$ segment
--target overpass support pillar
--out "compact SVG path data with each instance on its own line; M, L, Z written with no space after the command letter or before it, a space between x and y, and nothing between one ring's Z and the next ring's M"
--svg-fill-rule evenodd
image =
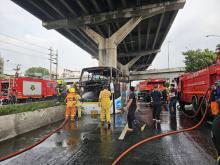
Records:
M99 59L99 66L106 66L113 67L117 68L117 47L115 43L114 45L114 42L107 38L105 39L103 39L103 41L99 43L99 55L98 53Z
M106 66L113 67L117 68L117 47L124 38L141 22L142 18L140 17L135 17L133 18L132 18L115 32L109 37L107 38L105 38L96 32L92 29L88 27L88 26L84 28L84 32L98 45L99 51L99 66Z

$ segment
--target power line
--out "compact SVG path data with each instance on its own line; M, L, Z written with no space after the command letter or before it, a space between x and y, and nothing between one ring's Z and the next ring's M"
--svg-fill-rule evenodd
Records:
M30 56L39 58L43 59L41 58L48 59L47 57L39 56L25 53L19 51L11 50L13 49L1 48L0 46L0 50L4 50L10 52L18 53L22 55L29 56L30 58Z
M27 41L20 39L18 39L10 35L2 33L1 31L0 34L0 35L10 38L14 39L15 40L27 43L33 45L31 46L35 46L45 49L49 50L47 49L49 48L42 46L41 46L32 42Z
M16 44L4 41L1 41L0 39L0 43L1 42L5 44L12 45L20 48L27 49L28 50L37 52L43 54L48 54L45 52L39 51L35 49L27 48Z

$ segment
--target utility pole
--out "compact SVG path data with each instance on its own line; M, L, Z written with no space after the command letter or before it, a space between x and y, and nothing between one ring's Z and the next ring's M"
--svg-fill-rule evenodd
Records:
M50 69L50 78L52 79L54 75L52 72L52 66L54 63L56 68L55 78L58 79L58 51L57 49L55 54L53 54L53 50L51 46L49 49L50 52L49 53Z
M56 81L58 78L58 50L56 50L56 52L55 56L56 56L55 58L56 62L55 60L56 68Z
M50 53L49 54L50 59L49 57L50 65L50 70L49 71L50 75L50 79L52 79L52 69L53 55L53 50L51 46L49 49Z
M15 68L13 69L15 72L15 77L19 77L19 72L21 69L21 64L17 64Z
M170 67L170 60L169 57L170 59L169 55L170 57L169 46L171 41L168 41L168 70Z

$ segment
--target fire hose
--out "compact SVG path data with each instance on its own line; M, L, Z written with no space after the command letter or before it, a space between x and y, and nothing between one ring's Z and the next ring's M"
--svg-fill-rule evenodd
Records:
M187 117L192 119L193 118L194 118L198 115L202 108L203 101L204 101L208 94L209 89L208 89L205 94L201 101L197 111L192 115L190 115L184 112L186 111L182 110L183 115ZM207 106L207 103L206 104Z
M25 148L14 152L5 156L1 157L0 158L0 162L13 157L18 155L31 149L38 145L44 141L56 132L57 132L64 127L64 126L68 121L69 120L64 120L64 122L58 127L52 131L50 132L42 138L31 145Z
M208 112L208 107L207 105L204 113L204 114L199 122L195 125L189 128L173 131L168 132L160 134L144 139L133 145L123 152L122 153L121 155L116 158L112 164L113 165L114 165L118 164L120 160L124 157L130 152L134 149L138 147L147 142L154 140L159 139L166 136L171 135L178 134L184 132L188 132L198 128L203 122L205 119ZM199 107L197 111L193 116L196 117L199 113L201 110L203 101L204 101L208 94L209 89L208 89L205 94L200 103ZM188 117L192 118L192 116L190 116L185 113L182 114Z
M208 107L207 105L205 112L203 116L199 122L199 123L194 126L190 128L180 130L176 131L172 131L170 132L164 133L151 137L145 139L137 143L130 147L125 151L116 159L115 160L112 165L116 165L122 158L135 148L136 148L141 145L152 140L158 139L169 135L178 134L178 133L191 131L199 127L203 122L205 118L208 111ZM64 120L64 122L57 128L49 133L39 140L33 144L21 150L16 151L12 153L2 157L0 157L0 162L18 155L31 149L38 145L44 141L52 135L57 132L61 129L62 129L64 125L68 122L68 120ZM207 96L208 92L208 89L200 104L198 110L196 114L198 114L201 109L202 103Z

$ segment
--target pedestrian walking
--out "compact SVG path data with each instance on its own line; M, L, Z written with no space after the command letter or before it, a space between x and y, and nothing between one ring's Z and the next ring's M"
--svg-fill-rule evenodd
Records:
M154 86L154 88L151 94L151 95L153 102L153 121L157 121L155 122L160 123L160 114L162 109L161 108L161 96L162 96L160 91L158 90L158 86Z
M127 114L128 130L129 131L133 131L133 123L135 119L135 112L137 108L136 97L134 91L135 88L132 86L130 86L129 97L128 96L127 107L126 105L125 109L128 113Z
M177 96L177 91L174 84L171 84L171 87L169 93L169 111L172 118L175 118L176 116L176 110Z
M108 89L108 87L109 86L105 85L103 90L100 92L99 97L99 105L101 108L100 118L102 126L104 126L105 121L107 121L108 125L108 129L109 128L111 127L111 123L110 110L111 104L110 99L111 93Z

